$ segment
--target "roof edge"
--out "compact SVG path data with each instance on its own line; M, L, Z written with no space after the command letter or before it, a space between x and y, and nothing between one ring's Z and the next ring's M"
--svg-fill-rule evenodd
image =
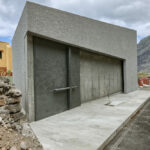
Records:
M133 29L121 26L109 23L99 20L95 19L80 15L70 12L58 9L48 6L46 6L46 5L33 2L29 1L26 1L26 5L35 5L48 8L49 9L53 9L53 10L67 14L71 14L76 16L84 18L88 20L95 21L101 23L107 24L115 27L119 27L119 28L128 30L136 32L138 32L134 29Z

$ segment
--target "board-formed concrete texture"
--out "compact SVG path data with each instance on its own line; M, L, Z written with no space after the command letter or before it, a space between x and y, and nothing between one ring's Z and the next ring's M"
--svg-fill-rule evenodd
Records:
M106 95L111 94L121 92L123 91L122 66L122 61L118 59L91 53L81 51L80 56L80 89L81 101L82 103L85 102L97 99L101 97L108 96Z
M140 110L150 97L149 91L140 90L125 94L115 94L110 97L111 105L109 106L104 104L109 101L107 97L97 100L85 103L80 106L82 107L77 107L68 111L62 113L36 122L31 123L31 126L36 135L43 146L45 150L102 150L114 137L122 128L122 127L126 125L129 120Z
M30 2L27 2L15 33L12 41L13 53L13 78L14 82L18 88L22 90L23 96L23 105L26 111L30 121L35 120L35 112L34 89L34 71L33 36L35 36L43 38L74 47L97 54L113 57L123 62L123 89L125 93L133 91L137 89L137 59L136 36L136 31L118 26L114 25L91 19L59 10L51 8Z

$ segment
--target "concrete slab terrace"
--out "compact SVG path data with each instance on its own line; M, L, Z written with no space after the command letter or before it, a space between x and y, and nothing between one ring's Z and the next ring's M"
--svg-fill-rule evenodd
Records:
M125 124L146 102L150 96L150 92L143 90L138 90L127 94L116 94L111 96L110 99L112 106L105 105L108 101L107 97L86 103L83 104L79 107L73 109L51 117L35 122L31 123L31 126L36 135L43 146L45 150L93 150L102 149L117 133Z

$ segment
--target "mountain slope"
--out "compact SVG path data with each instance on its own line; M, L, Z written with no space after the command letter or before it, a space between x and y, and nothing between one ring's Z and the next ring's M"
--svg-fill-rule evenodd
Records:
M138 64L138 72L145 72L150 73L150 36L149 36L147 37L146 37L139 42L137 46Z

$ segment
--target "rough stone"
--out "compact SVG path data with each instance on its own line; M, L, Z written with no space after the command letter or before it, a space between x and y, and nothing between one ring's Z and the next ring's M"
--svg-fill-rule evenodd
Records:
M17 121L24 117L24 114L21 112L17 112L19 113L11 114L10 113L10 117L15 121Z
M19 150L15 147L17 146L13 146L13 148L12 146L10 150Z
M0 98L0 100L3 100L3 98L6 102L7 98L5 95L1 95Z
M28 148L27 143L24 141L23 140L20 144L20 146L21 150L27 150Z
M4 92L8 91L11 87L11 85L7 83L1 82L0 83L0 88L4 89L3 90L3 92Z
M10 113L8 112L10 111L6 110L6 106L1 106L0 109L0 115Z
M15 124L15 129L19 132L21 132L23 127L21 127L23 126L19 124Z
M7 104L11 104L20 103L21 101L21 97L14 97L16 98L12 97L14 98L11 97L9 98L8 99Z
M15 88L11 88L7 93L6 95L9 96L13 97L17 97L22 96L21 91Z
M0 79L1 82L8 83L9 85L10 81L8 78L4 77L1 76Z
M6 104L5 100L0 100L0 107L5 105Z
M0 125L3 124L3 121L1 116L0 119ZM1 137L0 135L0 139L1 141Z
M0 88L0 94L3 94L3 88Z
M7 100L7 97L3 95L1 96L0 97L0 107L5 105Z
M23 112L22 114L21 111L21 107L20 103L21 99L21 91L15 88L15 86L11 84L6 80L7 81L1 79L1 76L0 79L0 124L8 128L12 128L15 125L16 128L16 123L20 123L20 118L21 120L24 116ZM17 129L20 130L21 130L20 126L17 126ZM11 148L10 146L9 150Z
M9 110L10 113L16 113L20 111L21 111L21 107L20 104L10 104L12 105L8 105L4 108L8 110Z
M1 88L5 87L5 83L4 82L0 82L0 88Z

